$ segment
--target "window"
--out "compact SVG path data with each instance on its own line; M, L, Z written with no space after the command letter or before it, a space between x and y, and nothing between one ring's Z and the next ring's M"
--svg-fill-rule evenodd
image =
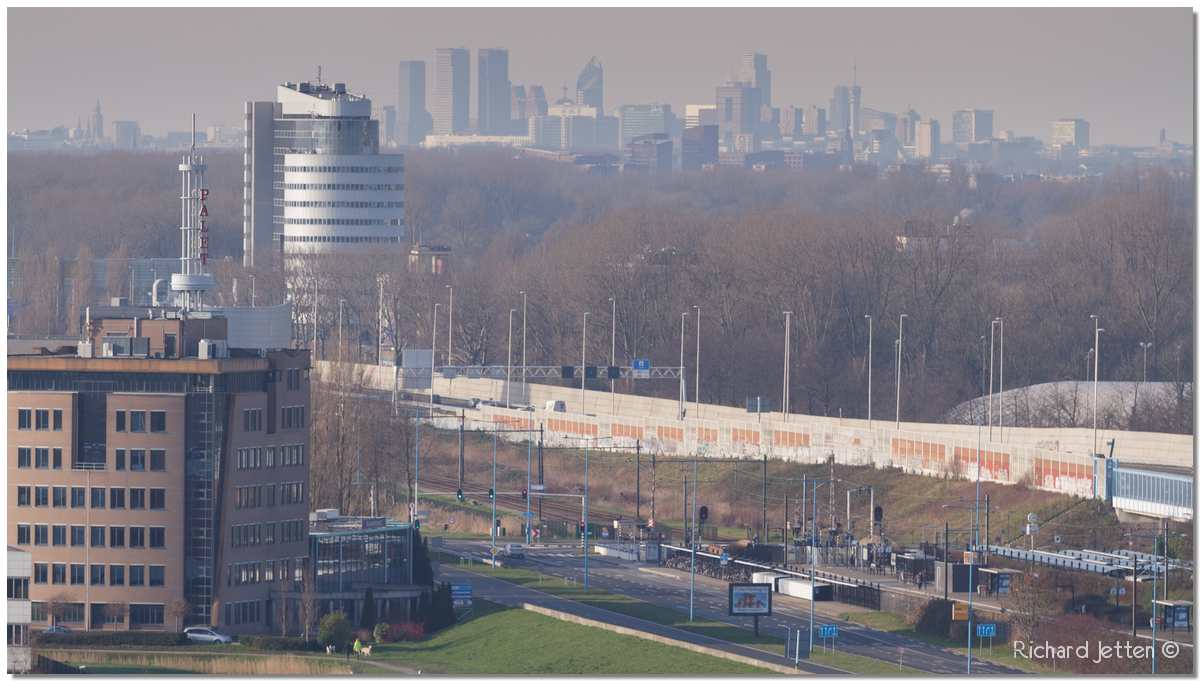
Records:
M44 524L38 524L34 526L34 541L35 545L48 545L49 526Z
M262 408L243 409L243 430L247 432L254 432L262 430Z
M106 488L91 488L91 508L103 509L105 505Z
M145 527L134 527L129 527L129 548L145 548Z
M30 506L30 486L17 486L17 506Z
M165 566L157 565L151 565L149 568L149 586L163 586L165 583Z
M165 510L165 489L157 488L152 488L150 491L150 504L149 506L151 510Z
M71 564L70 569L70 583L73 585L82 585L86 583L85 580L86 574L85 565L81 564Z
M91 585L101 585L105 584L106 566L102 564L90 566L90 579L89 581Z
M115 462L114 466L115 470L125 470L126 464L126 451L123 449L115 449Z
M282 408L282 419L284 428L302 428L305 424L305 406L290 406Z
M109 528L109 546L113 548L120 548L124 547L125 539L125 527L113 526Z
M57 470L62 468L62 448L54 448L52 451L52 467Z
M274 544L275 536L275 523L266 523L262 528L262 544Z
M32 452L31 448L25 447L21 447L17 449L18 457L17 468L31 468L31 463Z
M8 599L23 600L27 600L29 596L28 590L29 588L29 579L24 577L7 577L7 595Z
M28 545L30 542L30 525L26 524L17 524L17 545Z
M129 411L129 428L130 432L145 432L146 428L146 412L142 411Z
M61 431L63 428L63 411L60 409L53 409L53 431Z
M105 542L106 528L102 526L90 526L90 547L105 547Z
M288 445L281 448L281 465L288 466L296 466L304 464L304 445L296 444L298 445Z
M132 510L145 508L145 488L129 488L129 508Z
M41 469L45 469L49 468L49 448L35 448L35 468Z
M48 409L37 409L35 412L35 430L50 430L50 414Z
M129 587L144 586L144 580L145 568L141 565L129 565Z
M166 432L166 411L150 411L150 432Z
M125 582L125 569L123 565L109 565L109 585L114 586L123 586Z
M153 625L162 625L164 622L164 606L160 604L130 604L130 627Z
M280 505L295 504L303 503L303 494L304 482L281 483L280 501Z
M277 484L264 485L265 506L275 506L276 502L276 498Z
M86 531L84 526L78 526L74 525L70 527L71 546L85 546Z
M65 508L67 505L67 488L65 487L55 486L52 490L52 504L54 507Z
M86 506L86 490L82 487L71 487L71 508L81 508Z
M34 563L34 584L44 584L48 582L48 564L44 563Z
M18 409L18 430L29 430L32 426L32 410L27 408Z
M64 604L64 608L62 616L58 620L59 622L68 623L82 623L84 620L84 604L79 602L69 603Z
M45 622L47 619L47 610L45 602L39 602L33 601L31 604L31 620L35 622Z
M110 488L109 493L109 507L113 509L123 509L125 506L125 488Z
M165 450L150 450L150 470L158 472L165 471Z
M35 486L35 506L43 507L49 505L49 486Z
M126 412L123 410L117 410L115 413L115 432L124 432L126 429Z
M161 527L151 527L149 530L150 548L165 548L165 528Z
M67 526L63 525L56 525L52 527L52 544L55 546L67 546Z
M145 471L146 461L145 450L139 449L131 449L129 452L129 471Z
M264 448L263 468L271 468L275 466L276 456L276 447L273 446Z
M301 370L297 368L289 368L286 372L286 384L287 390L291 391L300 389L301 385Z
M65 584L67 581L67 565L64 563L54 563L52 566L52 584Z

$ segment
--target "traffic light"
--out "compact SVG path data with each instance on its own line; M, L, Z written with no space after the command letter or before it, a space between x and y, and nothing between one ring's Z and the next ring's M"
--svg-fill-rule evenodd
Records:
M709 513L707 506L700 506L699 513L699 522L703 523L707 521Z
M494 500L495 494L494 490L493 488L489 488L488 492L488 496L489 500Z
M465 498L465 496L463 491L460 487L460 489L458 489L456 494L458 502L464 502Z
M882 522L883 518L883 507L878 505L874 508L873 515L874 521L877 523Z
M420 529L420 520L415 518L414 523L414 528L418 530Z
M523 500L527 500L528 498L528 489L523 488L521 494L521 496Z

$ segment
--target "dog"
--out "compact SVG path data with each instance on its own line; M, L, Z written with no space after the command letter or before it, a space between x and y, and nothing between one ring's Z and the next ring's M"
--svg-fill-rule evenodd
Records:
M330 644L331 645L327 645L325 649L326 655L332 655L336 651L336 647L334 645Z
M361 650L361 654L364 656L371 656L373 646L364 646Z

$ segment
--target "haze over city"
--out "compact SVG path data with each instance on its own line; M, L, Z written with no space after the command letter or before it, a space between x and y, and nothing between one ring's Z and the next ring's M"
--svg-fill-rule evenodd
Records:
M1191 144L1193 123L1193 20L1189 9L1124 10L1118 9L677 9L476 9L255 9L166 10L10 9L8 130L73 125L100 100L109 119L134 119L150 134L182 129L189 113L196 112L202 125L239 125L242 101L270 98L278 82L315 79L319 64L327 81L346 82L352 91L372 97L377 108L394 102L396 62L405 59L431 59L435 47L508 48L512 83L541 83L552 100L565 83L572 92L579 69L595 54L605 66L606 106L651 102L669 103L680 113L685 103L712 101L714 88L736 72L742 52L756 50L769 55L778 104L826 105L833 85L851 82L855 62L865 105L894 112L910 107L946 122L954 109L977 107L995 110L995 128L1045 138L1055 118L1084 117L1092 124L1092 144L1152 145L1164 127L1171 139ZM184 48L184 35L197 42Z

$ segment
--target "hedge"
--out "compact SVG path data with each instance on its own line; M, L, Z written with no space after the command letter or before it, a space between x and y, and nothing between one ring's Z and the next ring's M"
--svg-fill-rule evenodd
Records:
M253 636L248 635L239 637L240 643L247 647L263 650L284 651L318 651L322 649L320 643L314 639L307 641L301 638L293 637L259 635Z
M83 631L79 632L50 634L38 633L33 642L42 647L138 647L171 646L186 644L188 640L185 634L177 632L147 631Z

